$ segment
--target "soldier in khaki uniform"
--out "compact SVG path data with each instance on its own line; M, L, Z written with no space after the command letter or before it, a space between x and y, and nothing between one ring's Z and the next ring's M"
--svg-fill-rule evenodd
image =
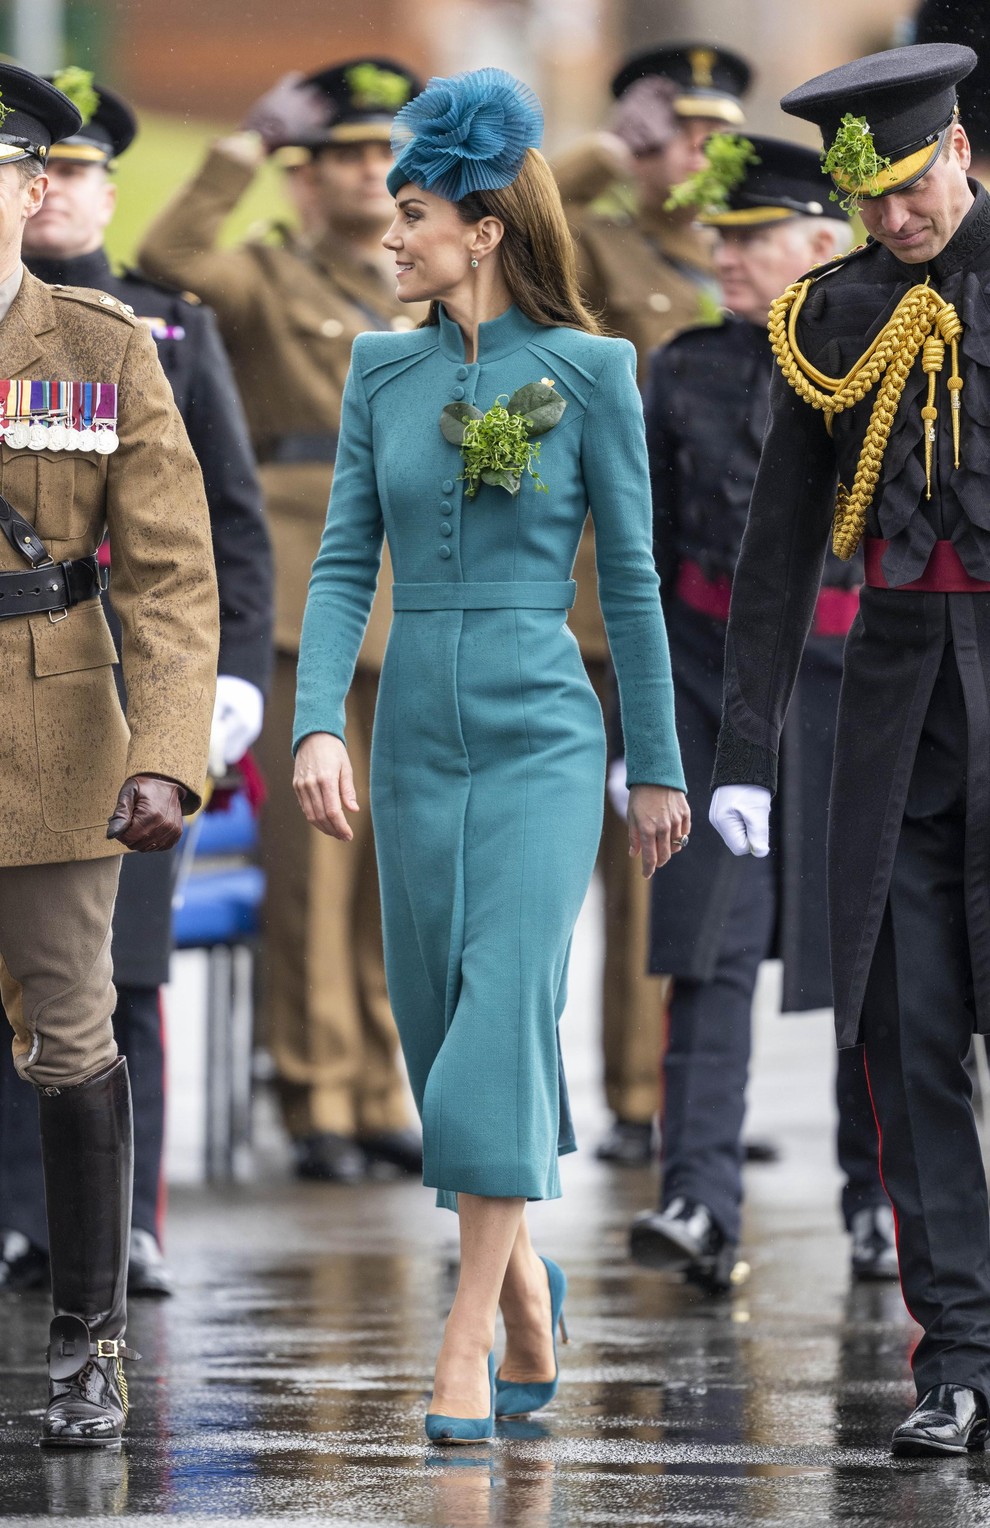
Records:
M208 515L200 473L148 332L116 298L92 290L46 286L24 270L19 257L25 223L41 206L47 184L43 166L52 141L79 130L81 115L61 92L25 71L4 65L0 69L0 677L5 723L0 736L0 998L12 1024L15 1068L39 1093L54 1307L49 1350L49 1401L41 1433L46 1447L119 1447L128 1404L121 1359L135 1356L124 1342L132 1164L131 1102L126 1065L114 1042L110 937L121 849L166 850L179 838L182 812L196 809L205 772L216 676L218 615ZM114 545L115 605L121 620L128 710L125 723L114 680L116 652L101 606L97 549L107 529Z
M240 387L260 469L276 564L276 669L260 747L270 792L263 830L263 853L268 882L266 913L266 1008L284 1118L294 1142L300 1176L355 1181L373 1159L384 1159L413 1174L422 1170L419 1139L410 1129L385 981L374 845L367 811L357 820L355 845L345 846L308 830L291 792L291 736L297 651L311 566L319 546L332 474L342 393L354 337L367 329L411 328L419 318L396 301L391 260L379 244L393 211L385 186L391 117L418 87L411 74L386 59L363 59L279 84L250 111L247 130L217 143L199 172L150 226L140 254L146 272L192 290L215 309ZM222 223L246 191L267 151L284 155L304 229L224 250L216 246ZM372 717L389 621L389 572L386 567L350 697L349 724L358 791L367 794Z
M679 329L713 316L719 300L710 234L694 225L695 210L666 208L671 189L705 166L703 146L712 133L743 122L740 100L750 81L749 65L725 50L699 44L664 48L629 59L611 83L616 102L608 129L580 141L556 160L555 171L576 240L581 283L591 306L600 312L608 330L628 338L637 349L641 382L649 353ZM647 975L648 887L627 855L627 827L618 813L607 806L600 861L606 904L603 1028L606 1097L615 1121L597 1151L600 1159L635 1165L651 1160L654 1117L657 1111L664 980ZM589 521L580 545L575 572L579 592L570 620L591 678L609 715L608 646L597 602L593 532ZM634 187L634 202L627 211L601 212L597 205L609 192L618 203L623 182Z

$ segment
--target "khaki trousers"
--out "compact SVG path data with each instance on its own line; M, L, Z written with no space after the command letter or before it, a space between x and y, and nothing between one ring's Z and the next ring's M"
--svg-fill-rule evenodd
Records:
M396 1064L398 1039L390 1009L385 979L378 880L369 804L369 764L377 675L358 669L347 703L348 745L361 812L351 819L355 837L348 845L320 833L308 825L292 792L291 739L295 689L296 656L279 652L259 752L270 793L262 816L262 859L267 878L262 957L264 1008L285 1125L294 1139L325 1131L351 1136L405 1128L409 1124L404 1085Z
M117 998L112 980L111 923L120 866L120 857L0 869L0 997L14 1032L12 1051L19 1076L38 1086L76 1086L108 1067L118 1055L111 1022Z
M605 947L602 1002L605 1091L609 1109L622 1120L649 1122L658 1111L663 1010L668 988L667 978L647 974L649 937L650 883L642 877L639 859L630 859L627 825L606 799L602 840L596 867L602 878L605 900ZM606 717L613 703L605 660L585 659L585 665Z

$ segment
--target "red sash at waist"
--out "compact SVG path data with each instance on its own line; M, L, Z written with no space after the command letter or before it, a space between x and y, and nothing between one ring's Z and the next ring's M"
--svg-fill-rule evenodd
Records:
M897 587L895 592L937 592L942 593L965 592L977 593L990 592L990 583L973 578L966 570L953 543L945 538L935 542L925 571L919 578ZM882 559L889 545L889 540L867 536L864 540L865 570L865 582L869 587L885 589L889 588L882 566Z
M676 596L684 603L700 613L723 622L728 621L731 593L731 579L724 573L710 580L700 566L691 560L685 560L680 566L675 587ZM845 636L858 612L859 598L857 590L828 587L821 590L818 597L812 631L816 636Z

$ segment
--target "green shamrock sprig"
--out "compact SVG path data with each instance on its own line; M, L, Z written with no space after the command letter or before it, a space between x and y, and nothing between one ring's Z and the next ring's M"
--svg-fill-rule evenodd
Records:
M354 105L359 109L369 110L378 109L396 111L408 101L411 91L409 79L392 71L384 69L370 62L352 65L346 72L346 79L352 95Z
M72 65L59 70L53 77L52 82L54 86L70 99L80 113L84 125L90 121L99 107L100 98L93 84L94 77L91 71Z
M869 125L866 118L847 113L842 117L839 130L830 148L821 154L824 171L832 176L841 175L851 186L840 196L836 190L830 191L830 199L838 202L850 216L858 210L857 203L865 196L875 197L882 194L881 187L864 190L892 165L890 159L878 155Z
M744 180L749 166L761 162L751 141L739 135L715 133L705 143L706 166L672 189L665 203L667 211L692 206L704 212L719 212L726 209L730 192Z
M566 402L555 390L552 380L543 379L538 383L525 384L510 396L501 394L486 413L467 403L453 402L445 406L440 417L440 429L447 440L460 447L465 467L457 480L466 482L465 496L473 499L482 483L503 488L513 497L519 494L524 474L531 476L536 491L549 492L536 470L540 452L538 437L555 427L566 407Z
M0 92L0 128L2 128L3 124L12 113L14 109L6 105L2 100L2 92Z

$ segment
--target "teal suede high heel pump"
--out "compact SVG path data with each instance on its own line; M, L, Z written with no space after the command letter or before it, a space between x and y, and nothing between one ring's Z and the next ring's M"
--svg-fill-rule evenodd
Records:
M435 1413L426 1413L425 1428L428 1439L434 1443L445 1445L473 1443L490 1440L494 1435L495 1396L494 1354L489 1354L488 1367L491 1396L491 1406L489 1416L485 1418L458 1418Z
M554 1343L555 1375L551 1381L526 1384L495 1378L495 1414L499 1419L526 1415L547 1405L556 1394L559 1380L559 1367L556 1361L556 1334L559 1326L562 1343L567 1344L569 1340L563 1314L563 1305L567 1290L567 1282L563 1271L550 1259L542 1257L547 1272L551 1301L551 1331Z

